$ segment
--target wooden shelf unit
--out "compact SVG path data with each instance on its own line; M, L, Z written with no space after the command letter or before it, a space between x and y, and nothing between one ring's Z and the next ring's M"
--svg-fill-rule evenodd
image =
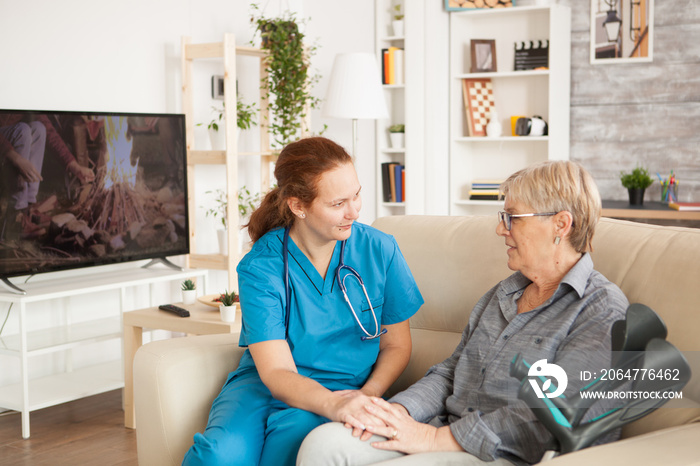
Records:
M237 101L236 80L237 73L236 64L236 56L247 56L260 58L260 80L266 79L265 62L268 53L260 49L246 46L236 46L234 34L225 34L222 42L194 44L189 37L182 37L182 59L183 95L182 104L186 119L187 159L188 175L188 207L192 217L190 223L190 254L186 265L191 268L204 268L216 270L224 270L228 272L228 290L238 290L236 267L242 255L239 248L240 221L238 211L238 161L240 157L261 157L260 187L264 190L271 186L270 165L276 161L277 153L271 150L267 124L269 113L269 103L264 90L260 89L260 107L257 121L260 128L260 152L238 152L236 105ZM197 165L213 165L225 165L227 201L227 217L228 254L199 254L196 250L196 227L193 214L196 210L195 197L195 169ZM225 119L222 130L226 132L226 150L194 150L194 116L193 67L196 59L222 59L224 68L224 115Z

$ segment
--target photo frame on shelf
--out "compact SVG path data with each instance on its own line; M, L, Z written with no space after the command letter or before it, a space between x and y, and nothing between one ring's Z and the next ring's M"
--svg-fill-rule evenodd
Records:
M485 72L493 72L497 71L496 49L495 39L473 39L470 41L471 61L470 73Z
M653 38L654 34L653 21L654 0L590 0L590 64L615 64L653 61Z
M514 6L517 0L445 0L445 10L449 12L452 11L463 11L483 9L501 8Z

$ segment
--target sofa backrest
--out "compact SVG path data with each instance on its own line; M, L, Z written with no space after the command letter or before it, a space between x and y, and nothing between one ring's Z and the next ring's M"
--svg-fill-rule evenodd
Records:
M496 235L497 218L493 215L459 217L437 216L394 216L377 219L373 226L395 237L411 269L426 302L411 320L413 350L409 366L392 388L391 394L405 388L423 375L430 366L448 357L457 345L472 309L480 297L498 282L513 273L506 267L507 257L504 239ZM596 269L621 288L631 303L637 302L647 305L660 315L668 327L668 340L684 352L694 370L694 377L684 390L684 398L700 403L700 307L697 296L700 289L700 230L659 226L602 218L594 237L592 258Z

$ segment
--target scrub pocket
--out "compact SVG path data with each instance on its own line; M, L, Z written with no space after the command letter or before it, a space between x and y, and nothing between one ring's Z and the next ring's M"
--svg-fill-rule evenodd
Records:
M376 330L374 320L374 318L366 299L362 299L361 313L358 317L369 334L374 334ZM371 300L371 301L377 321L377 325L381 328L382 319L383 297L382 297Z

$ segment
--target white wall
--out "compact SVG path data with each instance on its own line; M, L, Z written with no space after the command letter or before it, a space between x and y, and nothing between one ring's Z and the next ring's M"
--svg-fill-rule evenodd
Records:
M248 0L121 0L112 2L89 0L38 0L30 2L0 0L0 108L129 112L181 112L180 42L183 35L191 36L194 43L220 41L226 32L235 33L238 45L246 45L253 37ZM323 77L312 93L323 99L335 54L345 52L373 52L373 0L342 2L323 0L261 0L267 16L278 15L281 5L289 5L303 17L310 17L306 29L307 38L318 41L320 47L312 63ZM55 325L60 319L57 315L68 308L74 321L92 319L119 309L117 294L39 306L29 306L31 329ZM365 198L361 221L369 223L374 220L374 127L371 121L360 121L357 166ZM202 98L195 110L197 122L208 122L211 105L209 79L221 68L213 61L195 69L195 90ZM329 127L325 134L350 150L352 143L351 121L347 120L323 119L319 110L312 113L312 130L318 133L325 123ZM32 357L30 376L41 375L62 364L62 356ZM0 356L0 385L18 382L19 368L11 358ZM110 344L91 352L86 364L101 356L115 358L119 351L118 345ZM244 97L255 95L257 81L243 78L239 89ZM145 306L148 298L145 290L133 290L130 300L134 306ZM177 285L157 290L157 299L168 300L177 298ZM18 333L17 312L10 313L3 335ZM239 75L255 74L258 65L241 59L238 65ZM256 173L253 167L243 167L240 183L252 186L245 174ZM226 282L215 276L209 293L220 291L217 284ZM195 221L214 224L199 210ZM196 178L207 181L212 172L202 171ZM241 144L250 144L254 137L244 134ZM215 244L214 228L205 242ZM5 308L0 306L0 326L5 317ZM200 204L206 204L206 195Z

